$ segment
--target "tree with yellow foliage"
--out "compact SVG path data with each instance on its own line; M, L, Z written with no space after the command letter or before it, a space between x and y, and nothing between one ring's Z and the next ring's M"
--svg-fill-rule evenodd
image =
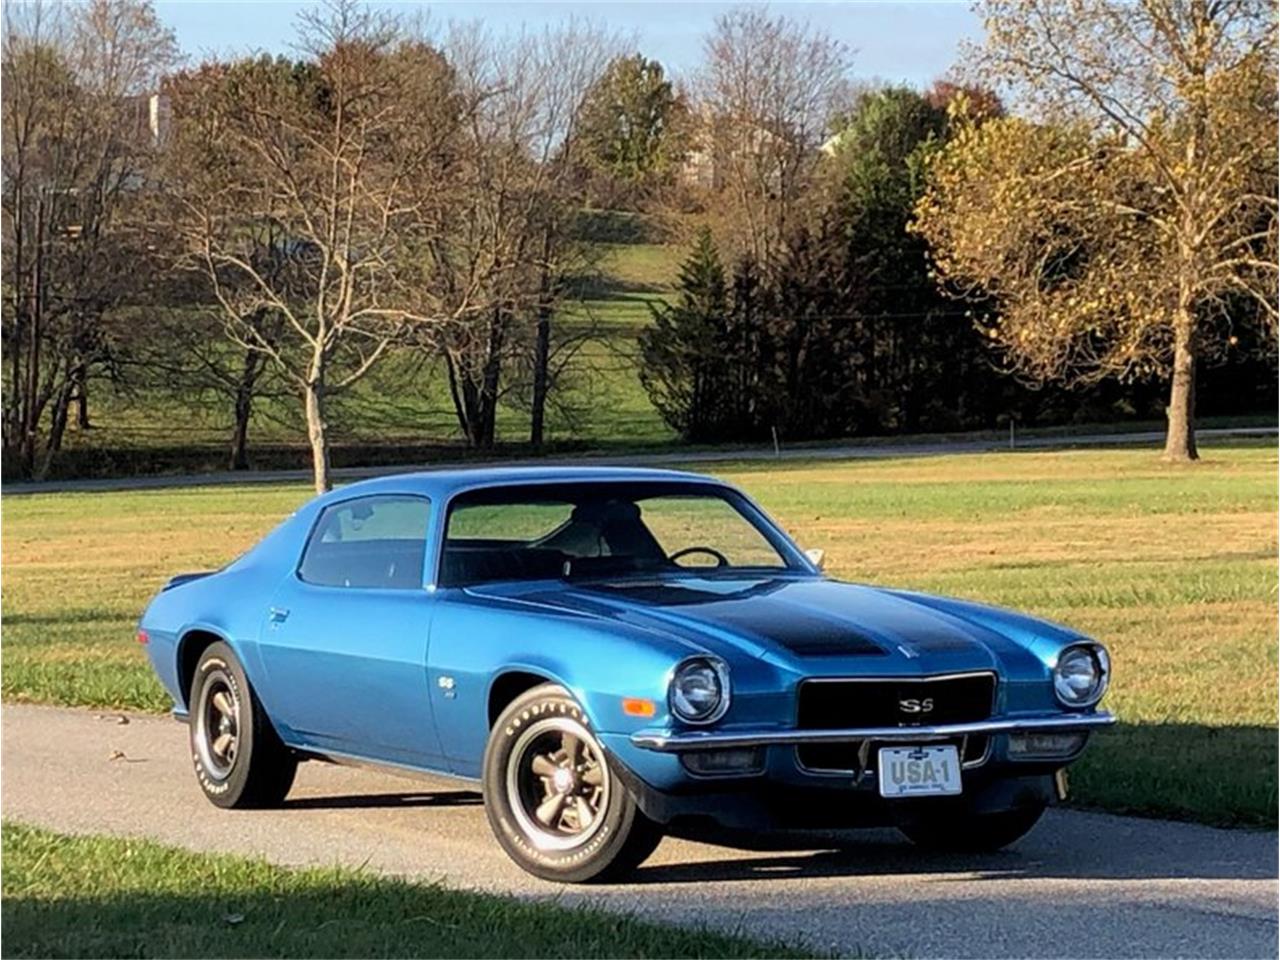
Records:
M928 189L917 206L914 228L929 241L940 280L960 296L979 295L996 304L986 328L1017 371L1040 380L1140 376L1162 371L1171 377L1165 458L1177 461L1197 459L1194 421L1196 362L1233 341L1233 324L1263 321L1273 338L1277 315L1277 234L1276 13L1274 5L1254 0L989 0L984 6L987 42L970 54L970 64L1024 114L971 125L955 136L930 164Z

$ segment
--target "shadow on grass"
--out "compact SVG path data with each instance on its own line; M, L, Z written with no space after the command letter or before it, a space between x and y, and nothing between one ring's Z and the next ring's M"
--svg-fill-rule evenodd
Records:
M1176 724L1120 724L1111 730L1093 737L1082 759L1070 769L1072 801L1112 812L1194 821L1221 826L1243 826L1275 829L1277 825L1277 729L1272 726Z
M665 291L661 284L622 278L611 274L601 274L579 278L568 285L568 293L570 297L580 300L603 301L618 301L642 299L651 300ZM636 294L649 294L649 297L639 298Z
M64 837L6 823L4 861L3 957L81 956L176 957L268 956L352 957L791 956L801 952L708 932L672 929L587 908L562 909L558 906L397 881L360 871L321 869L290 871L260 861L195 854L142 841L113 838Z

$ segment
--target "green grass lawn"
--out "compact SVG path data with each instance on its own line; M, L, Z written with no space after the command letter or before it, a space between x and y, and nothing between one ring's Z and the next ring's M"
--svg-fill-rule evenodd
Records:
M597 444L662 444L675 438L650 402L639 380L635 335L652 321L648 304L669 297L683 249L666 244L635 243L606 246L600 266L601 280L565 303L552 332L558 343L577 343L574 359L565 366L555 401L548 410L547 440ZM447 444L461 441L443 361L407 351L391 355L350 391L330 402L331 439L338 444ZM216 457L230 441L230 403L207 402L179 410L171 397L139 396L135 390L116 391L104 382L91 393L92 430L68 429L66 444L69 450L104 449L131 451L176 446L212 448ZM297 398L286 395L259 400L251 426L250 445L287 444L305 445L306 433ZM496 427L499 442L523 442L528 440L529 414L514 394L499 408ZM298 463L308 462L301 451Z
M765 944L705 931L670 928L619 915L454 890L339 869L287 870L262 861L222 855L200 855L147 841L102 837L69 837L7 822L3 827L3 956L8 957L342 957L780 957L809 955L777 944Z
M976 598L1065 622L1108 643L1116 679L1107 702L1123 722L1117 731L1099 736L1073 772L1074 799L1094 806L1213 822L1276 825L1276 453L1273 445L1208 445L1203 462L1188 467L1163 464L1152 451L1123 449L837 462L729 464L713 468L751 493L807 547L823 547L835 577ZM150 595L173 572L215 568L246 548L310 495L302 485L10 497L4 503L3 692L7 699L155 710L169 706L133 640L135 620Z

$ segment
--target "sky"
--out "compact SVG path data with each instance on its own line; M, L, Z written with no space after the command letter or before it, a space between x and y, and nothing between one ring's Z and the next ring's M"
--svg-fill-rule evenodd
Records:
M923 87L945 73L955 61L960 40L980 38L981 26L966 0L843 0L839 2L773 3L769 9L818 26L853 49L853 75L859 79L901 82ZM636 48L678 74L691 70L700 61L702 38L718 15L735 4L718 2L536 2L497 2L379 2L374 5L409 13L428 11L434 23L481 18L499 32L525 25L536 28L576 16L603 23L636 40ZM214 54L261 52L290 52L296 15L309 4L295 0L156 0L158 15L173 29L184 52L195 61Z

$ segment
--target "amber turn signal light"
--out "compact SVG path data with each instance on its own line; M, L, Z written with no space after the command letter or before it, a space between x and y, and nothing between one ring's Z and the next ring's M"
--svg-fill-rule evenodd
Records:
M641 698L623 698L622 705L624 714L636 717L653 717L656 712L656 707L653 701Z

